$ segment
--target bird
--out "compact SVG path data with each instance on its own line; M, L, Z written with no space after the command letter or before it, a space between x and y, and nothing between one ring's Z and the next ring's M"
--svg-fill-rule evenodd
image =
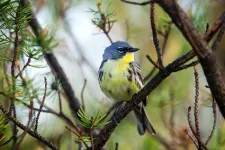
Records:
M131 100L133 95L139 92L144 86L143 79L141 75L141 70L139 65L134 59L134 53L140 49L132 47L128 42L118 41L113 43L109 46L105 48L104 53L102 57L103 59L99 68L98 75L98 79L100 87L103 93L108 97L116 101L127 101ZM137 127L139 135L144 135L146 130L153 135L157 133L149 120L145 110L143 106L146 106L146 99L139 104L134 107L134 113L135 119L137 123Z

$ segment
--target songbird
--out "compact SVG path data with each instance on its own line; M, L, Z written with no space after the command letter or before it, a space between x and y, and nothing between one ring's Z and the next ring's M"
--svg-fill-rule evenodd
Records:
M113 43L104 50L103 59L98 72L98 78L101 89L106 96L114 100L119 101L127 101L131 100L133 95L139 92L143 87L143 79L141 75L141 71L138 63L134 59L134 52L138 51L138 48L134 48L126 42L120 41ZM148 118L144 109L143 105L146 105L146 99L139 104L135 106L134 112L137 124L137 128L140 135L144 135L146 130L152 134L156 133Z

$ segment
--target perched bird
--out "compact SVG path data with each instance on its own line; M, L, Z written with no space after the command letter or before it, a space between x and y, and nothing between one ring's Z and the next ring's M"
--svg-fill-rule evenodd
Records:
M143 81L140 68L138 64L134 59L134 52L138 51L138 48L134 48L126 42L120 41L113 43L108 47L104 50L103 59L98 72L98 78L101 90L105 93L106 96L114 100L123 101L127 101L131 100L132 96L143 88ZM146 130L152 134L155 134L155 131L148 118L144 109L143 105L146 105L146 100L135 107L134 112L138 127L137 125L139 134L142 135L144 134Z

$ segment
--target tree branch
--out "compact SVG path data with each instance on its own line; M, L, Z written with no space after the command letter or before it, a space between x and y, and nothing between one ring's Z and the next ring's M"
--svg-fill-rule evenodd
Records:
M25 130L23 131L27 130L27 133L33 137L37 139L41 142L45 144L50 148L53 150L57 150L57 148L49 141L40 135L36 132L33 131L29 129L27 129L27 127L22 124L8 113L7 112L1 104L0 105L0 109L10 121L11 121L17 126L23 130Z
M215 99L222 115L225 117L225 85L216 61L216 55L203 39L199 33L198 32L194 25L190 20L182 9L172 0L160 0L162 1L158 1L158 3L168 14L172 19L175 25L180 29L184 36L189 42L194 50L197 54L202 67L209 86L213 96ZM225 21L225 13L222 14L221 23Z
M67 97L68 97L69 105L75 117L76 116L78 118L80 117L76 115L80 107L80 103L78 99L75 95L71 85L66 75L61 66L57 60L54 54L52 53L44 53L44 56L46 60L51 68L53 73L56 74L60 81L63 89ZM33 16L29 22L29 24L33 31L35 35L39 38L41 37L42 30L34 14L31 15ZM22 6L24 6L28 4L29 3L28 0L21 0ZM41 43L40 44L39 42L40 46L42 46Z
M128 115L130 111L132 111L136 104L140 103L141 101L145 99L147 95L148 95L166 78L177 68L179 67L191 59L196 55L194 51L191 51L177 59L170 64L166 67L164 72L158 72L155 77L153 77L151 81L147 83L147 85L140 91L135 95L133 97L123 108L121 108L120 112L115 115L111 118L111 122L105 126L105 127L96 138L94 146L95 146L95 149L101 149L105 144L108 140L111 134L120 122ZM213 27L208 31L204 39L207 42L209 42L218 29L221 27L222 23L222 19L225 15L224 13L217 21ZM158 2L162 3L163 4L159 4L165 7L166 12L169 11L175 11L171 8L166 8L168 7L166 2L169 2L170 5L172 3L168 0L163 0ZM206 45L204 41L200 38L198 41L202 42L199 44L205 46ZM189 21L188 24L190 24L191 23L187 17L185 18ZM176 25L180 23L181 22L176 21ZM197 33L194 32L194 34L199 34ZM173 21L175 20L171 17ZM200 45L198 44L197 44L198 47ZM115 123L114 119L115 120L117 121ZM189 32L192 34L193 32ZM205 55L202 54L204 57Z

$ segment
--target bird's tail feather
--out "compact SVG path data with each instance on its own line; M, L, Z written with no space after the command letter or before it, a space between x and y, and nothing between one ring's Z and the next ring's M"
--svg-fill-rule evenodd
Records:
M142 104L139 104L136 108L135 106L134 112L137 123L137 125L138 131L140 135L144 135L144 134L146 130L150 133L154 135L155 134L156 134L155 130L151 123L150 122L144 109Z

